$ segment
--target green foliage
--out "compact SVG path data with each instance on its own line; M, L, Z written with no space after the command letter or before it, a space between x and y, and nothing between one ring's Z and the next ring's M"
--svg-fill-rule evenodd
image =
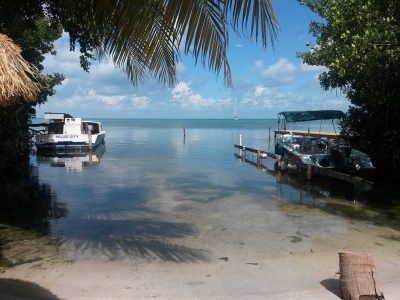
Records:
M321 86L325 89L338 88L346 95L352 104L342 124L343 131L353 136L355 145L371 155L378 169L379 179L400 180L400 128L397 123L400 118L400 104L399 100L400 90L400 1L392 0L305 0L301 1L322 17L322 21L313 21L310 25L310 30L316 39L309 52L299 53L304 62L311 65L327 66L328 70L320 75Z
M55 19L48 16L44 10L44 2L39 0L33 1L11 0L2 0L0 3L0 31L10 37L21 48L23 57L38 68L38 70L43 71L42 63L44 59L45 54L54 52L53 42L61 36L62 30L59 22ZM55 74L42 74L43 78L43 86L39 95L36 103L31 104L27 103L21 99L20 103L7 107L0 108L0 153L2 153L0 160L0 178L3 183L12 182L16 177L27 178L29 175L29 157L31 137L28 127L35 114L34 104L39 103L44 103L49 95L54 94L54 86L61 83L63 76L57 73Z

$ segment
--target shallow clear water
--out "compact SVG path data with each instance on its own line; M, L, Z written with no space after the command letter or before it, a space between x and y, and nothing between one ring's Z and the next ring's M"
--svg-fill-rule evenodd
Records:
M50 186L54 212L47 232L75 257L99 253L110 258L118 258L120 254L144 257L151 255L166 260L193 261L206 259L202 251L177 250L170 242L199 235L207 226L206 217L213 215L216 221L227 222L230 217L223 207L231 206L237 214L235 223L248 222L249 213L243 213L243 221L239 212L248 210L250 205L255 204L263 210L274 211L283 216L295 214L302 216L309 213L308 209L317 209L319 214L327 214L352 219L384 224L399 229L399 205L378 205L362 201L362 193L346 185L324 181L305 183L299 178L262 171L247 163L239 160L234 156L233 144L239 143L239 133L243 138L244 145L267 150L272 148L273 130L269 141L269 127L272 131L276 126L276 120L137 120L103 119L102 123L106 133L106 152L78 158L54 158L33 157L33 163L38 166L38 176L40 183ZM282 220L277 217L276 227L285 226ZM186 138L183 134L184 126L186 131ZM61 207L62 213L56 213Z

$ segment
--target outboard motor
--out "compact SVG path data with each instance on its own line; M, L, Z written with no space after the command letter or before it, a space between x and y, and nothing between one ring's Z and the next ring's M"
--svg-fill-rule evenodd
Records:
M343 169L349 167L351 148L349 145L345 144L343 140L334 140L333 142L332 140L330 151L333 162L336 168Z

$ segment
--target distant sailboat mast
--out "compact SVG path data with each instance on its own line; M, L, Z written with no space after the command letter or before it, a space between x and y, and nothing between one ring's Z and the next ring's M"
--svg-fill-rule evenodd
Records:
M233 97L234 101L234 118L232 119L236 120L239 120L237 110L237 97L235 96L233 96L234 98Z

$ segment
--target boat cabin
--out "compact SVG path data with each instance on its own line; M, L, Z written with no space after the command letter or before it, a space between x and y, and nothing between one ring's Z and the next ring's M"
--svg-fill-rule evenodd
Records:
M64 134L62 135L70 134L98 134L102 131L101 124L97 122L88 121L84 121L80 118L75 118L68 114L64 113L45 113L45 121L46 125L45 134Z

